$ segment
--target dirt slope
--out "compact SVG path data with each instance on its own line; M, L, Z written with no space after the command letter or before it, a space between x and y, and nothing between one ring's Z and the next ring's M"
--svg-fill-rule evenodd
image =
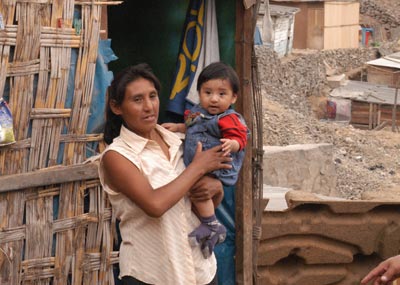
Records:
M400 1L396 0L360 0L360 25L366 27L370 27L374 28L374 31L372 40L376 43L381 43L385 41L389 41L398 40L400 36Z
M287 98L283 98L276 94L267 94L264 90L263 94L264 116L264 145L281 145L315 143L332 143L334 147L334 159L338 176L338 189L344 198L353 199L361 199L367 192L374 191L384 196L390 196L390 191L400 191L400 133L391 132L390 127L380 131L372 131L356 129L353 126L319 120L315 117L309 115L309 110L295 109L291 106ZM388 17L400 20L400 0L361 0L363 6L367 2L378 6L386 13L392 13ZM379 19L374 19L367 15L361 15L361 23L369 21L375 25L382 25L385 30L391 23L381 24ZM311 110L310 98L305 95L298 104L303 106L307 105ZM392 29L400 28L392 25Z
M316 143L330 143L334 145L334 159L338 177L337 186L343 197L350 199L360 199L363 193L371 191L387 191L400 185L400 133L394 133L389 130L371 131L356 129L351 126L332 122L321 121L286 107L284 103L272 99L265 95L264 104L264 143L268 145L282 145Z

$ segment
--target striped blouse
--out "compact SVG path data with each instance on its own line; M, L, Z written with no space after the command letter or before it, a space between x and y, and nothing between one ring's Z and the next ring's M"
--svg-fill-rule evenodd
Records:
M199 247L192 248L188 241L188 235L200 222L191 210L191 204L188 198L184 197L160 218L151 218L133 202L123 194L113 191L104 181L103 170L100 166L99 175L103 188L107 192L113 208L113 213L120 222L120 228L122 240L120 247L120 278L124 276L130 276L150 284L178 285L205 284L211 282L216 273L216 261L214 255L207 259L203 257ZM119 137L115 138L113 142L103 153L113 150L121 154L133 163L148 179L154 189L158 188L175 179L184 169L181 140L173 133L157 125L156 128L169 146L170 161L166 158L161 149L154 141L140 137L123 126Z

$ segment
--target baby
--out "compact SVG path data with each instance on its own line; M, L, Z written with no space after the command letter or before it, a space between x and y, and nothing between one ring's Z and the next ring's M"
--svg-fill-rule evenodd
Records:
M234 69L228 65L221 62L215 62L204 68L200 74L197 83L197 90L199 94L199 104L194 106L191 110L186 110L184 115L185 123L178 124L172 123L166 123L161 125L170 131L186 133L184 148L184 161L187 166L191 162L195 154L197 142L202 142L203 151L217 145L222 144L222 149L226 155L230 155L233 160L231 169L224 169L215 171L209 174L217 178L225 185L233 185L237 182L238 176L244 157L244 149L247 143L249 132L242 116L233 110L232 105L236 102L239 89L239 79ZM226 230L224 226L220 224L215 215L213 201L210 199L205 201L201 201L194 202L195 209L198 213L201 223L194 231L189 234L189 240L192 246L201 245L203 255L206 259L211 255L216 244L223 242L226 237Z

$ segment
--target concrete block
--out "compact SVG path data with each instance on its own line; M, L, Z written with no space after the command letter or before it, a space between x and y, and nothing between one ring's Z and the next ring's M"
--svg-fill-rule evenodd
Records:
M327 79L328 85L332 88L337 88L346 84L346 78L345 74L339 74L341 75L336 75L328 76Z
M333 160L333 146L330 144L307 144L305 145L273 146L264 146L263 174L264 184L272 186L283 187L331 196L339 196L336 186L337 177L335 167Z

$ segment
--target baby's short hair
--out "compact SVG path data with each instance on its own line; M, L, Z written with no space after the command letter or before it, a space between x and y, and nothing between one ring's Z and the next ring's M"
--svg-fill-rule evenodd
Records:
M228 79L231 85L233 93L238 93L240 84L239 83L239 79L237 74L235 70L231 66L226 64L222 62L214 62L205 67L201 72L198 78L197 85L197 91L200 91L202 84L210 80L217 79Z

